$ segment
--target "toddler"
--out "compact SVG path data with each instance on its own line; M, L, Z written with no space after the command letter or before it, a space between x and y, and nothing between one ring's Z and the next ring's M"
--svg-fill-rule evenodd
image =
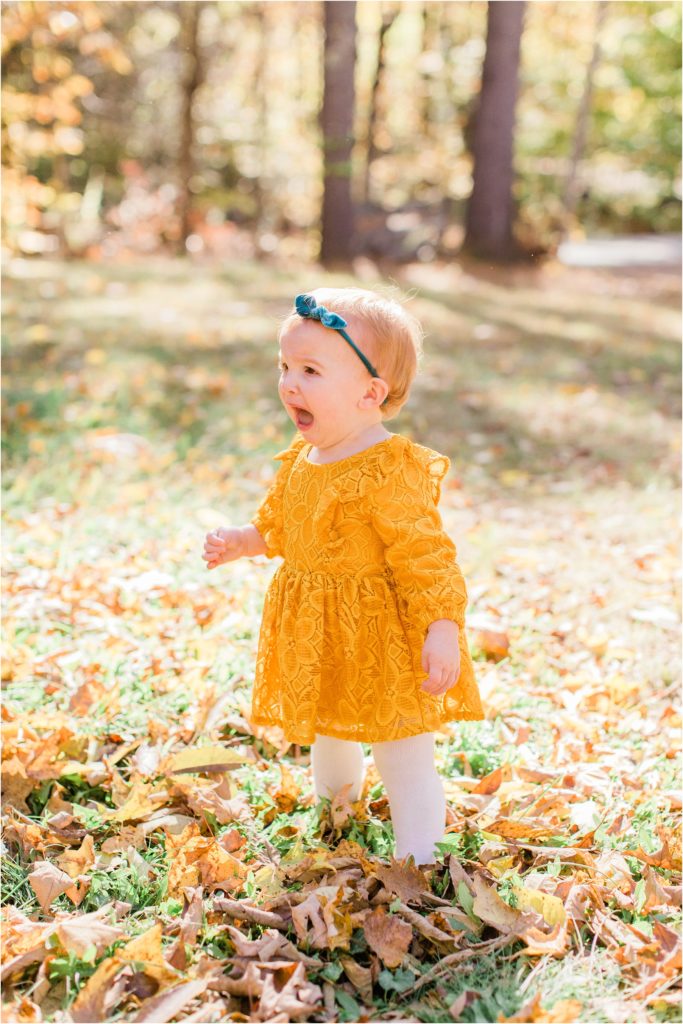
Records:
M219 528L207 535L203 556L209 569L244 556L283 557L265 597L256 665L252 715L255 724L278 725L291 742L310 745L316 798L331 797L349 783L351 801L360 799L364 775L363 743L369 744L388 797L398 858L412 854L417 864L433 863L445 826L445 792L434 762L434 731L449 720L483 720L484 716L464 629L467 592L453 542L444 531L437 506L450 459L384 427L406 402L422 351L422 330L417 320L395 301L359 288L326 288L299 295L279 331L279 397L298 430L288 448L274 457L281 464L265 497L248 526Z

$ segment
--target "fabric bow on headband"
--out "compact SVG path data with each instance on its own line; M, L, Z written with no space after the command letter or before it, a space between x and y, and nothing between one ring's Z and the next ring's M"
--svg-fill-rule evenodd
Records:
M349 343L373 377L381 376L371 363L353 341L345 330L347 323L341 316L329 310L323 305L318 305L313 295L307 294L298 294L295 299L296 312L303 318L317 320L324 326L338 331L345 340ZM382 403L383 406L388 400L388 395Z

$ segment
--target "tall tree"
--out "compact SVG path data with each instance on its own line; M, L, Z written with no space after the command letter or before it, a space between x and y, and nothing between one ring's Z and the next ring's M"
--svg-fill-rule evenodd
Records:
M393 5L384 6L381 13L382 18L377 41L377 49L376 68L370 95L367 130L367 145L364 176L363 194L366 201L371 199L371 178L372 164L380 153L376 143L376 129L379 112L379 97L384 77L386 58L386 35L399 13L399 8Z
M513 235L514 206L512 193L514 132L521 39L525 5L524 0L489 0L486 48L479 101L476 112L473 139L473 187L467 208L464 247L474 255L497 260L510 260L520 254Z
M200 17L204 4L200 3L178 3L177 7L180 24L179 42L181 61L181 100L180 133L178 153L178 172L179 188L178 209L180 220L180 237L176 242L180 254L184 254L186 249L185 243L191 231L191 196L190 183L194 168L193 156L195 141L194 104L195 95L203 80L203 70L199 51L198 30Z
M355 102L354 76L356 56L356 0L327 0L323 3L325 40L324 45L324 79L321 124L324 159L324 180L320 258L323 263L348 262L351 256L351 247L354 230L354 209L351 191L351 157L354 140L353 125Z
M583 91L578 111L567 176L564 189L565 227L567 231L573 220L579 196L581 185L579 174L579 167L585 148L591 117L591 107L595 74L601 58L601 34L608 7L606 0L596 0L592 53L586 69Z

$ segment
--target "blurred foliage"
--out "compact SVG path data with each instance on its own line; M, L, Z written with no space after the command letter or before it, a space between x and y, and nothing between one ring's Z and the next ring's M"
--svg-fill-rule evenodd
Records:
M163 2L23 2L3 3L3 223L6 245L13 251L107 257L126 249L154 251L178 240L180 70L187 57L179 45L181 5ZM310 257L317 253L322 164L318 124L323 36L318 2L258 3L220 0L201 4L198 47L204 76L194 104L195 129L191 251L237 255L281 248ZM416 220L390 226L414 252L428 238L422 259L457 251L463 209L471 187L471 160L468 143L485 46L485 2L359 2L357 6L357 96L354 168L361 241L386 249L384 234L372 238L373 224L387 225L386 211L417 211ZM602 56L596 71L587 147L579 171L582 193L575 230L616 232L677 230L680 216L680 4L611 0L601 35ZM516 145L520 226L528 237L550 247L565 227L562 198L586 71L594 43L594 0L527 4ZM371 164L369 196L361 196L368 145L367 130L382 15L392 10L398 13L386 35L386 68L377 93L376 158ZM410 229L426 220L431 227L420 235Z

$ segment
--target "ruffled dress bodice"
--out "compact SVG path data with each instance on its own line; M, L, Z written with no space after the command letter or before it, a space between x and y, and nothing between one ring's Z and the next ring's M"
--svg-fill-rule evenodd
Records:
M265 598L256 667L252 713L255 724L280 725L289 741L310 745L316 733L372 743L434 730L447 720L484 718L465 633L466 585L456 560L456 547L443 529L437 506L443 479L450 465L449 458L395 434L359 453L323 466L307 460L312 446L297 433L289 448L274 457L282 464L252 521L265 540L267 556L285 559L272 578ZM457 683L440 698L425 693L419 687L428 674L421 667L422 647L429 623L444 618L458 622L461 671Z

